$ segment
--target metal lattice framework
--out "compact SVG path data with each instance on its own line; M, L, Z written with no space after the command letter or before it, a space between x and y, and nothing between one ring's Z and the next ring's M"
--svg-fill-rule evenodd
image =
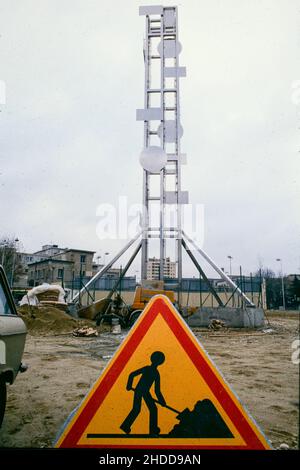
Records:
M137 110L137 120L144 120L144 150L141 157L141 161L143 168L143 202L144 206L141 275L142 279L147 279L147 261L149 257L149 245L152 238L159 238L160 242L159 254L160 264L159 276L162 281L164 274L164 261L166 257L166 246L168 239L172 238L176 240L176 259L178 283L178 291L180 291L182 276L181 212L181 205L188 202L188 193L181 191L181 165L185 160L185 155L181 155L180 140L183 132L180 120L179 79L186 75L186 69L179 66L179 54L181 50L181 46L178 40L178 24L177 7L149 6L144 6L139 9L140 15L146 15L146 26L144 46L145 82L144 109ZM160 207L159 227L155 226L151 220L153 204L159 202ZM159 194L152 195L152 180L155 175L160 176ZM166 220L166 206L171 204L176 209L172 211L173 219L171 226Z
M141 238L140 242L122 272L121 278L124 276L141 248L142 252L141 261L141 280L147 280L147 266L151 239L155 238L159 239L159 258L160 262L159 279L164 280L164 264L166 257L166 243L172 239L176 242L175 250L178 282L177 286L179 307L181 303L182 265L182 248L184 248L200 275L205 281L211 293L217 301L219 306L223 306L223 302L205 274L195 255L197 253L214 269L233 291L232 295L237 294L242 300L242 305L255 306L250 300L239 288L217 265L182 229L182 216L181 211L182 205L188 203L188 191L181 191L181 165L186 163L186 155L181 153L180 142L183 132L180 120L179 79L186 76L186 68L179 66L179 57L181 46L178 37L178 21L177 6L141 6L139 10L139 14L146 17L146 29L144 45L145 81L144 108L137 110L137 121L144 121L144 148L139 159L143 168L143 207L142 230L105 266L76 293L72 300L80 304L82 294L87 293L87 302L91 296L90 289L97 280L104 276L107 272L131 246ZM159 205L159 222L158 227L153 221L153 208L154 204ZM152 178L159 178L159 191L154 194ZM173 208L171 224L166 217L166 209L171 206Z

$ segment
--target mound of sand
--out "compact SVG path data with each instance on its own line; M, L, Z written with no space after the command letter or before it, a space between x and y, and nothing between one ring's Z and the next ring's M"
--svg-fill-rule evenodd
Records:
M24 321L28 330L29 334L34 335L49 334L70 333L82 323L61 310L52 306L32 306L24 305L18 308L18 312Z

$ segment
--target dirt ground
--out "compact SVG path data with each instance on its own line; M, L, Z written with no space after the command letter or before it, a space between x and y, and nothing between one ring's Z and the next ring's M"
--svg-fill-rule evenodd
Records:
M79 403L97 378L126 334L123 330L121 335L113 335L107 329L94 338L78 338L71 335L76 321L67 322L57 335L54 327L29 328L31 332L27 337L24 358L29 367L27 372L18 376L14 384L8 387L8 399L7 408L0 434L0 447L51 447L56 435L70 413ZM236 393L260 426L275 448L284 442L291 448L299 448L298 436L299 432L299 365L293 364L291 357L293 351L292 342L299 337L299 318L298 314L268 313L269 323L260 331L238 330L230 330L212 331L194 328L194 332L210 355Z

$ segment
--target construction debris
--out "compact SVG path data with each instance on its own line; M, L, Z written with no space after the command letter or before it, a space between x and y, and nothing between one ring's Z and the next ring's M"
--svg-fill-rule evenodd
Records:
M279 449L280 450L289 450L289 445L285 443L281 443L283 444L280 444Z
M118 318L112 318L111 330L112 334L120 334L121 332L121 326Z
M224 321L217 319L213 319L210 321L210 325L209 323L208 328L215 331L220 330L226 328L226 323Z
M98 332L94 328L87 326L82 326L84 327L77 328L72 332L73 336L80 337L94 337L98 336Z
M266 329L262 329L261 332L265 334L274 333L274 329L272 328L268 328Z

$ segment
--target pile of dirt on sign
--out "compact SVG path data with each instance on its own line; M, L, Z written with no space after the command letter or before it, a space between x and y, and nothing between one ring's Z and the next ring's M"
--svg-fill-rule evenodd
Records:
M212 402L208 399L200 400L195 404L193 411L191 411L187 408L178 414L177 418L179 421L169 433L170 436L175 437L206 438L232 438L233 436L231 432L220 415Z
M70 333L77 327L81 326L81 322L73 318L66 313L52 306L34 306L24 305L18 308L18 312L26 324L29 334L34 335Z

